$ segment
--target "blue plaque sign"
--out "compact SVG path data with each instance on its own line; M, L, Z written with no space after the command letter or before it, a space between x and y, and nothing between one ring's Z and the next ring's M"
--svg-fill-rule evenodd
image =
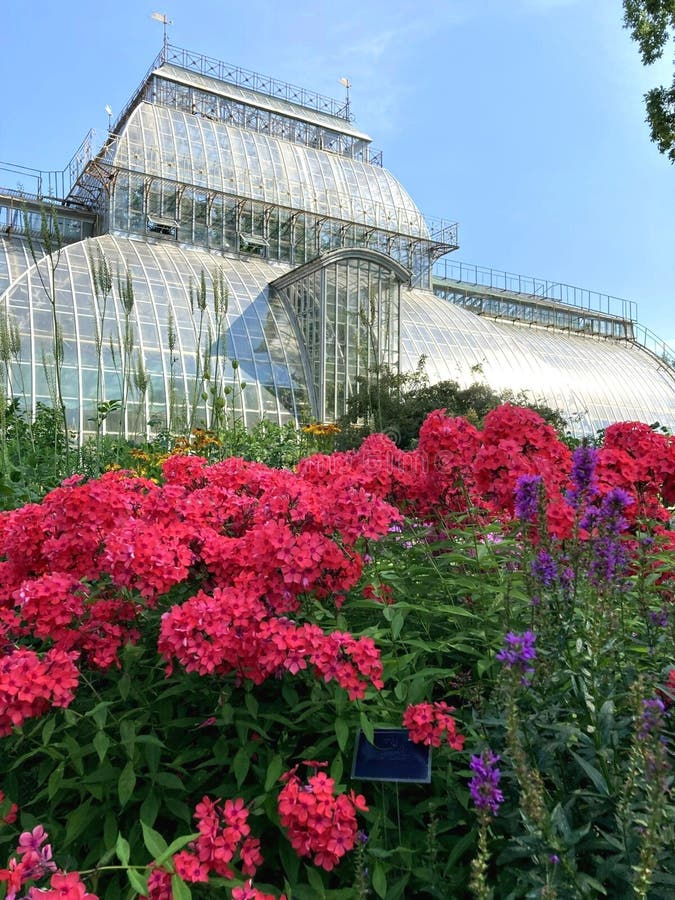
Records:
M431 747L411 742L407 728L375 728L372 745L359 728L357 735L351 774L353 778L361 780L421 783L429 783L431 779Z

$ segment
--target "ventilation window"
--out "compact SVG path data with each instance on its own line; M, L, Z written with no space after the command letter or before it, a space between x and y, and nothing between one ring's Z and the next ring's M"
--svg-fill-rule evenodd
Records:
M148 214L146 224L147 231L152 234L161 235L177 238L178 223L176 220Z

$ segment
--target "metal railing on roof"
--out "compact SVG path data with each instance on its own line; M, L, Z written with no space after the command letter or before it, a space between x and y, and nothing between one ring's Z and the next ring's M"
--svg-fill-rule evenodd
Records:
M670 367L675 370L675 350L650 330L641 324L636 324L634 327L635 341L644 347Z
M89 161L93 158L97 150L97 132L91 128L63 170L41 170L10 163L0 162L0 172L13 175L18 183L18 188L7 188L17 195L40 200L44 199L55 202L64 202ZM28 185L24 186L25 181Z
M236 66L224 62L201 54L167 44L158 57L159 64L164 63L176 64L182 68L226 82L244 87L337 117L351 121L348 104L289 83Z
M637 319L637 304L632 301L593 291L571 285L470 264L445 259L439 261L434 268L434 275L444 278L517 294L521 294L568 305L583 310L594 311L635 323Z
M111 129L112 134L117 132L137 102L152 72L165 64L174 64L180 67L230 83L254 90L341 118L348 122L352 120L347 101L341 103L334 99L286 82L256 73L186 49L176 47L167 43L160 51L143 77L137 89L117 117Z
M675 369L675 350L650 330L637 322L637 303L627 300L562 283L507 272L452 260L443 259L434 264L433 275L438 278L477 286L511 295L521 295L524 302L534 298L538 301L546 300L567 305L571 308L587 311L592 318L594 313L630 323L624 337L647 350L671 369Z

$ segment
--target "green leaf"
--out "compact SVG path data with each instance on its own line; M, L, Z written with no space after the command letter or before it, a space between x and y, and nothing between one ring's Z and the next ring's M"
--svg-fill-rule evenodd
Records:
M98 731L93 740L93 745L98 755L100 763L104 760L111 742L107 734L103 731Z
M173 900L191 900L192 894L189 887L179 876L174 874L171 878L171 889Z
M365 712L361 711L360 716L360 721L361 729L366 738L370 744L374 744L374 727L368 718Z
M144 845L151 855L153 860L157 860L157 858L161 857L166 853L168 846L165 840L160 833L156 831L144 822L141 821Z
M258 714L259 705L253 693L249 692L245 694L245 704L246 708L253 718L256 718Z
M604 886L591 876L581 872L579 872L578 875L579 880L590 887L592 887L595 891L604 896L607 896L607 892Z
M270 762L268 766L266 776L264 788L265 792L269 792L277 782L281 774L283 767L283 761L280 755L275 755Z
M387 900L398 900L405 896L405 890L410 879L410 874L409 872L392 885L388 885Z
M159 772L155 778L156 783L166 788L182 792L185 792L185 785L178 776L173 773L167 772Z
M485 673L489 671L493 664L493 661L489 658L479 658L476 665L477 669L477 673L479 677L482 677Z
M103 827L102 831L103 845L107 848L114 847L117 839L120 833L118 827L118 819L112 809L108 809L105 814L103 821Z
M344 768L343 761L341 754L336 755L330 768L330 776L336 783L340 783L343 773Z
M149 772L153 775L157 775L162 753L161 747L154 743L147 743L142 748ZM183 789L183 785L181 784L179 789Z
M405 620L405 616L401 610L397 610L394 615L391 621L391 627L392 637L396 640L399 636L403 625Z
M42 742L43 746L47 746L49 743L52 735L56 726L56 719L52 715L45 723L42 730Z
M74 840L84 832L96 815L96 810L91 808L91 801L87 801L80 805L68 816L66 832L63 841L63 846L67 846Z
M49 800L51 800L57 792L63 781L64 763L60 763L57 768L53 771L49 777L47 787L47 795Z
M401 701L405 700L407 694L408 688L404 682L398 681L394 688L394 693L397 699Z
M572 751L572 755L577 762L588 776L598 791L605 796L609 796L610 792L606 781L601 772L582 757L576 753Z
M378 860L373 867L372 884L375 892L380 898L385 898L387 891L387 881L384 868Z
M291 896L296 900L317 900L316 893L313 888L306 885L296 885L293 886L293 893Z
M115 848L117 856L123 866L127 866L129 864L130 854L130 846L128 841L119 833L117 838Z
M135 869L127 869L127 876L132 888L141 896L147 897L148 893L148 889L147 878L143 876Z
M308 866L305 866L308 881L310 885L315 892L315 898L323 900L326 896L325 889L321 875L319 874L317 870Z
M129 673L125 672L118 681L118 689L122 700L126 700L130 692L131 684L131 679Z
M78 775L84 775L84 766L82 760L82 756L85 751L71 735L66 734L63 739L64 746L67 748L70 761Z
M347 745L349 734L349 727L345 720L339 718L335 720L335 729L338 745L341 751L345 751Z
M86 716L93 718L99 729L104 728L107 720L108 707L111 705L111 701L102 701L86 713Z
M156 791L151 789L141 804L140 813L140 819L148 825L152 826L156 820L160 806L160 801ZM168 798L165 798L168 807Z
M120 738L127 754L130 758L133 756L134 744L136 732L136 727L134 722L129 720L123 720L120 724Z
M192 823L193 812L187 804L172 795L167 795L163 800L163 805L168 809L178 822L184 822L189 828ZM156 812L153 821L156 819Z
M444 872L446 878L459 860L466 852L473 848L476 837L476 830L472 829L456 841L447 859Z
M282 682L281 691L284 702L287 708L293 710L299 701L299 697L297 692L288 681Z
M120 775L118 781L118 795L121 806L125 806L131 797L133 793L136 783L136 776L134 770L133 764L130 760L125 766Z
M245 779L249 769L250 763L249 753L245 747L240 747L233 760L232 767L237 783L238 787L240 787Z

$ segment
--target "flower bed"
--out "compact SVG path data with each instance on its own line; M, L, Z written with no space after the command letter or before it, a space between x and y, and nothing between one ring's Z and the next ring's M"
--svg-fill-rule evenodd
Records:
M609 427L601 447L569 450L533 412L504 405L487 416L482 430L437 410L423 424L417 450L403 453L383 435L370 436L357 451L308 457L290 472L232 458L213 465L192 454L167 458L160 483L121 471L88 481L75 476L37 503L0 515L0 702L3 839L10 862L0 875L6 898L261 897L482 897L670 896L675 883L669 737L673 694L673 536L668 508L675 499L675 441L636 422ZM357 782L349 774L356 729L405 725L411 739L434 748L430 785Z

